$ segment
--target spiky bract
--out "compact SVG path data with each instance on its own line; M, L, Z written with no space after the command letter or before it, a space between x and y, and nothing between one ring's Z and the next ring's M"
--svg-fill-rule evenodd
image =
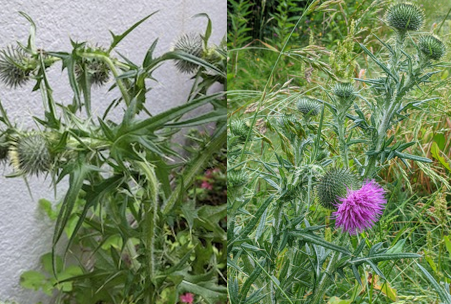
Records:
M421 52L428 58L433 60L437 60L441 59L444 55L446 51L446 49L445 45L438 37L431 35L424 35L419 38L418 46Z
M75 73L78 80L86 74L91 84L94 84L98 86L101 86L108 82L110 78L110 71L108 65L102 60L96 57L92 58L82 57L75 65ZM99 47L85 47L84 52L90 53L94 53L99 52L103 53L106 51Z
M400 4L395 4L389 7L385 17L388 24L394 28L403 31L418 31L424 25L425 17L422 9L415 5L410 3L398 3Z
M180 37L176 42L173 48L174 51L182 51L196 57L201 57L203 53L202 38L197 34L190 33L192 34L186 34ZM189 73L187 74L193 73L198 69L198 65L192 62L185 60L181 59L177 59L175 65L178 70L183 73Z
M29 134L21 135L10 149L10 158L12 163L16 170L24 174L37 175L40 173L46 172L50 169L52 162L52 158L48 148L46 139L41 134L35 133L31 133Z
M297 106L298 110L305 115L311 116L315 116L319 114L320 108L320 104L316 101L308 97L301 97L298 101Z
M244 170L232 170L227 172L227 185L228 189L236 189L242 187L247 184L248 180L248 176Z
M240 141L245 141L248 135L250 128L244 121L239 119L235 119L230 122L230 130L232 134L239 137ZM252 132L251 134L249 139L253 138L252 137Z
M31 56L27 53L20 47L9 47L5 49L0 51L0 79L8 86L13 88L23 86L29 79L30 74L33 69L30 65L31 60Z
M337 204L340 197L345 197L347 193L348 189L356 189L360 187L360 183L357 177L349 171L345 169L339 169L335 168L326 172L319 181L317 185L317 194L319 203L324 207L328 209L335 209Z

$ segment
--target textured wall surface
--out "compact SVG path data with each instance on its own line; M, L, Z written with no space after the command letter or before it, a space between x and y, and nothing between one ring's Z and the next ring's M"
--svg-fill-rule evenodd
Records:
M211 17L213 24L213 43L219 43L226 31L226 0L139 0L131 1L109 0L78 0L74 1L62 0L31 0L27 1L11 0L2 2L0 21L0 47L4 47L18 41L25 43L28 35L29 24L18 12L23 11L32 17L37 26L37 46L46 50L70 50L70 39L77 41L87 41L93 44L108 45L110 41L109 29L117 34L121 33L138 20L155 11L160 11L139 27L123 41L117 49L133 61L140 62L151 43L159 37L156 56L169 49L174 40L183 33L205 31L206 19L190 17L198 13L206 13ZM28 192L24 180L20 178L4 178L13 170L7 165L0 167L0 300L15 300L22 304L48 303L48 299L42 294L21 289L19 282L21 272L32 269L39 269L39 257L50 250L53 225L37 207L38 198L45 198L55 201L49 178L32 178L28 180L33 198ZM191 83L188 76L178 74L171 63L165 63L154 75L158 81L153 84L154 89L149 92L147 107L155 114L174 105L185 102ZM0 97L10 117L22 129L35 128L31 115L42 116L42 103L39 93L31 93L32 83L22 88L13 90L0 84ZM72 97L65 73L61 73L60 66L54 66L49 72L55 98L59 102L70 102ZM112 98L104 89L93 89L93 108L100 112Z

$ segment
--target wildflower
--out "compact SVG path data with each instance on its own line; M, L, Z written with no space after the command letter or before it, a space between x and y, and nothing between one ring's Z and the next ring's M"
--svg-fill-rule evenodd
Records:
M377 184L374 180L367 181L359 190L348 190L346 197L339 198L340 204L336 204L337 211L332 214L336 219L336 227L341 227L343 231L353 235L370 228L378 221L380 216L385 208L386 200L384 197L385 192L383 188Z
M201 188L211 190L213 189L213 187L209 182L204 180L201 185Z
M192 304L194 301L194 294L190 293L185 293L185 294L180 296L180 301L183 303L188 303Z

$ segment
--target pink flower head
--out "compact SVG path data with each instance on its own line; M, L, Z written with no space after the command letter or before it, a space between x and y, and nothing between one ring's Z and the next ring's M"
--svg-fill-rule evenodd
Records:
M183 303L188 303L192 304L194 301L194 294L190 293L185 293L184 295L180 295L180 301Z
M333 214L336 220L336 227L341 227L343 231L353 235L370 228L377 222L382 214L387 202L384 196L385 192L384 189L373 180L369 181L366 181L360 189L356 190L349 190L348 188L347 196L343 198L339 198L340 203L336 205L337 209Z
M207 181L203 181L201 185L201 188L211 190L213 189L213 186Z

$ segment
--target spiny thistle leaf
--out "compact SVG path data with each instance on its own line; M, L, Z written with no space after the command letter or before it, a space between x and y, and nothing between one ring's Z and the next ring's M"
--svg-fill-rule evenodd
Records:
M0 51L0 79L8 86L14 88L22 86L29 80L29 76L32 70L29 64L32 59L22 48L16 47L9 47L5 49Z
M419 38L418 46L421 52L428 58L433 60L437 60L441 59L444 55L446 51L446 49L445 45L438 37L431 35L424 35Z
M346 196L348 189L354 190L360 188L360 183L357 177L349 171L345 169L339 169L335 168L326 172L319 181L317 185L317 195L319 203L324 207L328 209L336 209L336 206L339 202L339 198Z
M200 58L203 54L202 39L199 35L191 33L192 34L186 34L180 37L175 44L173 48L174 51L182 51L189 54ZM194 63L179 59L177 59L175 65L180 72L189 74L193 73L197 70L198 66Z
M22 173L31 175L46 172L49 170L52 163L52 158L48 148L46 139L42 135L35 133L28 133L30 134L21 135L11 147L9 155L12 163L16 170Z
M297 107L299 111L305 115L314 116L318 115L320 110L320 104L314 100L308 97L304 97L300 98L297 104Z
M410 3L401 3L392 5L388 9L385 18L388 24L394 28L399 30L410 31L418 31L423 26L425 19L424 13L422 9L415 5Z

